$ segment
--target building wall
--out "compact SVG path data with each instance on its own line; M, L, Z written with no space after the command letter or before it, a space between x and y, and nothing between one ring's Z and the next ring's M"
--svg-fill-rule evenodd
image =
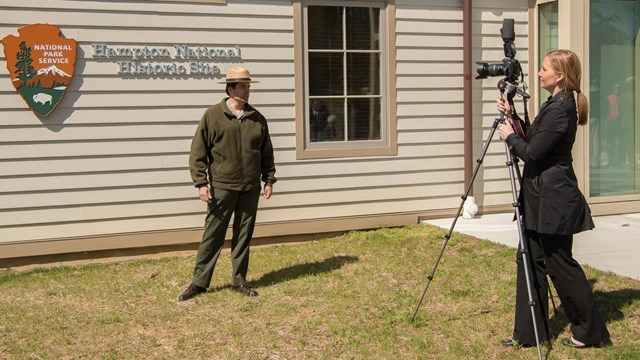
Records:
M483 61L489 63L501 63L505 55L500 30L504 18L514 19L515 44L517 51L515 58L521 65L525 83L529 86L533 86L532 81L537 81L536 75L530 76L529 71L530 46L529 31L528 5L526 1L478 1L474 2L473 17L473 46L472 55L474 63L478 61ZM509 204L513 203L509 173L506 163L507 158L504 144L496 133L491 140L489 148L478 173L478 177L474 182L474 193L479 203L485 206L500 204ZM474 122L473 137L474 159L479 158L483 146L488 139L495 120L499 115L496 105L496 101L500 93L498 89L498 82L502 77L489 77L486 79L473 81L473 104ZM524 112L522 98L517 96L513 100L518 112L522 117ZM530 110L536 108L528 102L532 121L536 113ZM474 67L471 75L475 77L477 73ZM528 94L531 89L527 88Z
M47 23L59 26L64 35L79 41L75 76L60 105L47 118L39 118L30 111L10 83L3 53L0 64L0 246L71 238L76 249L83 241L112 235L157 232L175 238L175 231L200 231L205 210L191 183L187 164L190 139L205 108L219 101L225 94L219 78L156 78L148 76L126 77L117 74L115 62L94 57L92 44L103 43L113 47L166 46L180 44L242 48L242 62L260 82L252 86L251 103L269 119L279 178L273 199L260 201L259 226L284 229L274 234L292 234L319 220L341 219L341 225L313 231L332 231L352 227L390 224L383 218L406 214L427 214L456 208L464 191L462 1L396 1L396 24L398 156L360 158L296 160L293 14L291 1L229 1L225 4L155 2L36 0L4 0L0 6L0 37L17 33L17 28L27 24ZM483 1L474 3L473 19L474 58L499 63L503 53L499 30L503 17L515 17L520 59L526 59L527 1ZM484 206L510 203L501 143L495 142L473 189ZM495 79L474 82L474 136L478 152L494 118ZM193 236L169 241L175 243L195 241ZM218 63L223 73L235 62ZM362 222L362 218L378 219L376 223Z
M189 143L205 107L219 101L224 95L224 85L217 84L218 78L161 79L147 76L125 77L118 75L115 62L94 58L91 44L103 43L113 47L168 46L175 44L206 45L213 47L241 46L242 60L262 82L254 92L252 101L269 119L277 156L286 151L291 132L293 102L291 9L287 1L260 1L233 3L222 5L151 2L110 2L45 0L28 2L6 1L1 4L0 33L17 35L17 28L24 24L49 23L60 27L64 35L78 40L78 59L74 78L61 103L49 117L40 119L33 114L14 90L7 76L6 59L2 59L0 88L2 100L0 190L0 241L7 242L197 227L202 225L203 204L196 198L187 167ZM233 64L219 63L223 73Z

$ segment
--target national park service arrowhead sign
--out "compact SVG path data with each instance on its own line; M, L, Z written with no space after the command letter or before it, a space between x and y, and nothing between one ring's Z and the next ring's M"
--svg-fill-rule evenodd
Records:
M8 35L2 39L8 71L13 85L32 110L37 115L45 117L51 113L61 100L74 74L74 66L76 61L77 47L75 40L62 37L60 29L55 26L47 24L31 24L18 29L19 36Z

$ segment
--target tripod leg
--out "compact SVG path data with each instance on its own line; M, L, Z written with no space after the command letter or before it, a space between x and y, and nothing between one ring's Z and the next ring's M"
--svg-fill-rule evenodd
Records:
M509 171L514 208L516 213L518 235L519 237L519 243L522 255L523 265L527 286L528 298L530 306L531 314L539 360L542 360L542 354L538 329L535 313L535 309L536 303L533 298L533 284L531 280L531 274L532 268L529 259L528 253L523 234L523 227L521 221L520 210L518 200L518 194L516 188L515 178L514 174L516 165L512 159L512 155L506 143L505 144L505 150L507 157L507 164ZM500 117L504 117L503 113Z
M518 184L522 185L522 177L518 163L520 161L516 158L512 156L512 166L517 176ZM557 314L557 310L551 289L552 282L545 275L545 281L547 281L547 287L553 308L555 314ZM546 333L549 334L548 324L545 322ZM519 193L520 192L516 191L516 196L519 200ZM520 224L522 219L519 219ZM546 270L546 265L545 268Z
M491 141L499 124L502 119L495 119L490 132L483 146L483 148L479 157L476 161L476 164L470 181L466 188L465 192L461 198L462 200L458 208L448 232L445 236L445 240L443 244L436 262L428 278L428 280L424 290L411 319L412 322L415 318L427 291L431 281L433 278L438 265L442 257L448 242L451 236L459 215L471 189L480 167L486 154Z

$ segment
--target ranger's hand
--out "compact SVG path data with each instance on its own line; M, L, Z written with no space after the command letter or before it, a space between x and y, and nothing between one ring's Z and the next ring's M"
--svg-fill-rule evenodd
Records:
M273 191L271 186L265 185L264 190L264 197L265 199L269 199L271 196Z
M210 203L212 202L212 199L209 186L208 185L204 185L200 187L199 186L198 191L199 197L203 202Z

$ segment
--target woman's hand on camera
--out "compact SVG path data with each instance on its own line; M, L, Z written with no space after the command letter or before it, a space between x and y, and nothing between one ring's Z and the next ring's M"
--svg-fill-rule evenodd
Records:
M504 113L507 118L511 117L512 112L509 104L504 94L500 94L498 98L497 103L497 107L499 112Z
M500 139L505 140L509 135L514 133L514 132L511 119L507 119L504 123L501 123L498 127L498 132Z

